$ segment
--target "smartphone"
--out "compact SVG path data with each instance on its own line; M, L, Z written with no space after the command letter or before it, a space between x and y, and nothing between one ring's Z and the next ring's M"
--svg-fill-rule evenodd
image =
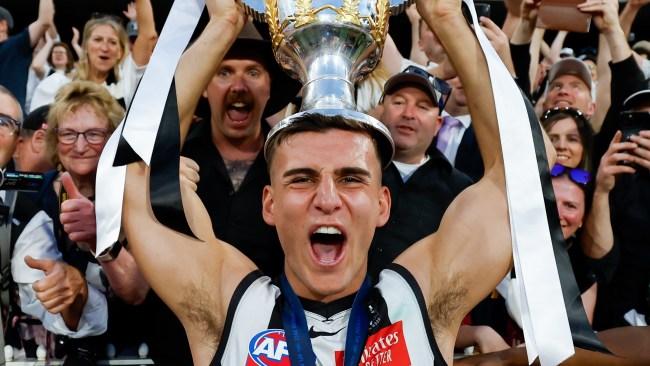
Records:
M486 3L477 3L475 4L475 8L477 15L477 16L480 20L480 17L485 17L490 18L491 12L491 5Z
M630 141L630 137L634 135L638 135L640 131L646 130L650 130L650 112L622 112L620 115L620 124L622 135L622 141ZM622 161L621 164L626 165L634 166L634 164L629 161Z
M640 131L645 130L650 130L650 112L622 112L621 115L620 123L622 134L623 134L622 141L629 141L631 136L638 135Z
M563 30L581 33L588 33L590 27L592 15L578 10L577 5L584 2L584 0L542 0L538 12L536 27L540 28L558 30Z

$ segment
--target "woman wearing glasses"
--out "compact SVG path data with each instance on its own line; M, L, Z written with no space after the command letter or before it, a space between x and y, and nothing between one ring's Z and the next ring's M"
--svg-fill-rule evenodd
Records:
M36 89L30 106L32 110L46 104L51 104L57 92L62 86L73 80L87 80L103 85L122 106L129 106L137 84L143 74L153 50L157 36L154 25L152 9L149 0L137 0L136 3L139 32L131 52L129 52L129 40L126 32L119 19L111 16L104 16L89 20L84 27L82 45L83 52L80 57L75 70L67 74L54 73L41 82Z
M56 334L71 337L68 341L70 348L64 366L89 357L94 365L94 342L91 337L106 332L108 312L103 277L107 279L113 292L127 301L142 301L147 288L132 259L126 250L95 261L91 253L94 249L95 228L93 199L97 166L101 152L108 138L123 117L124 111L106 89L90 81L75 81L64 86L58 94L48 116L49 127L47 134L48 149L60 172L59 177L53 183L51 196L60 198L56 208L43 210L36 213L26 226L16 243L12 260L12 275L19 287L20 303L22 311L41 320L45 328ZM66 231L79 226L84 226L83 234L68 238ZM59 215L61 205L77 206L77 210L71 214ZM91 352L74 352L80 348ZM144 293L136 293L137 289L145 289Z

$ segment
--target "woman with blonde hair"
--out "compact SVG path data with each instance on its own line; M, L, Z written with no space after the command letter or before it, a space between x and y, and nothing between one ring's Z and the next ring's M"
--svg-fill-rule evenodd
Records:
M90 81L76 80L62 87L50 109L46 139L49 153L58 170L56 177L44 191L43 207L33 215L16 241L11 266L13 277L18 286L21 310L41 321L46 329L55 334L67 337L67 355L63 365L93 364L98 345L96 336L106 332L108 321L108 307L106 295L108 288L125 302L135 304L144 302L148 287L129 252L116 244L117 249L94 258L95 240L94 188L99 157L109 137L123 117L124 110L104 87ZM69 210L62 214L63 207Z
M131 52L129 52L129 40L126 32L119 19L111 16L103 16L89 20L84 27L82 46L83 52L73 72L66 74L54 74L48 77L39 84L35 92L30 106L32 110L46 104L52 103L56 94L61 87L73 80L88 80L105 86L113 97L125 107L130 104L138 82L144 73L145 67L149 60L157 39L153 18L153 14L149 0L137 0L136 3L139 32Z

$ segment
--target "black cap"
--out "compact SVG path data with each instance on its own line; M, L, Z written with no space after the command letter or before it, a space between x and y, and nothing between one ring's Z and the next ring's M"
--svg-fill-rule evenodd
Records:
M646 89L644 90L638 91L632 94L625 99L623 106L625 110L631 110L646 105L650 105L650 89Z
M21 126L22 130L33 130L35 131L41 129L44 123L47 123L47 116L49 112L50 107L49 105L45 105L36 109L29 113L29 114L24 120Z
M435 89L432 83L429 79L429 77L433 78L433 76L426 77L427 73L423 69L423 73L409 72L403 72L396 74L387 81L384 86L384 95L390 95L394 93L398 90L405 87L415 87L420 89L428 95L434 105L438 107L438 97Z

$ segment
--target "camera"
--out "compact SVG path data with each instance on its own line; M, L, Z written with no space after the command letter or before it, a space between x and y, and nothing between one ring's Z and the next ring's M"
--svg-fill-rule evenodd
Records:
M10 171L2 170L0 177L0 190L12 190L28 192L37 192L41 190L44 182L44 175L40 173Z

